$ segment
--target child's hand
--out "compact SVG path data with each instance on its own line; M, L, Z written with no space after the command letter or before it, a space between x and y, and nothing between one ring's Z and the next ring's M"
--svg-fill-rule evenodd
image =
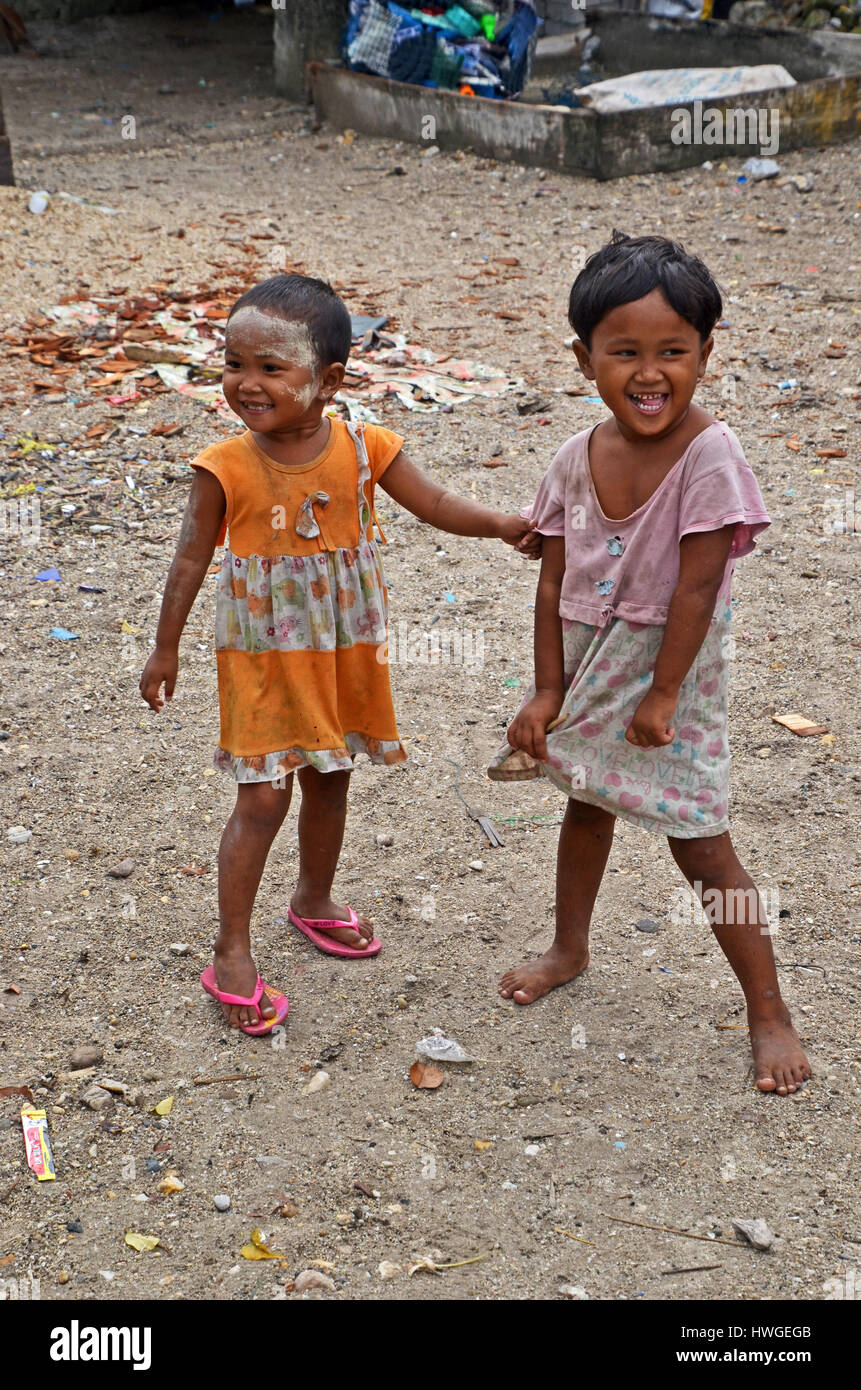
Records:
M664 746L672 742L675 736L675 728L670 726L676 710L677 697L664 695L652 689L646 695L638 706L625 735L627 741L635 746L646 748Z
M516 551L531 560L540 560L542 555L542 549L543 537L539 531L532 529L515 544Z
M156 713L162 709L164 703L172 698L176 682L178 669L178 652L174 649L166 649L156 648L148 660L143 671L139 687L142 698ZM164 700L160 695L162 684L164 688Z
M542 691L537 693L522 709L509 727L507 734L508 743L514 748L522 750L539 761L546 760L547 752L545 735L548 727L557 717L562 704L563 692Z
M522 550L525 541L528 545L534 529L534 522L519 515L501 515L498 535L505 543L511 545L534 558L540 557L540 537L539 540L539 547L534 556L531 550Z

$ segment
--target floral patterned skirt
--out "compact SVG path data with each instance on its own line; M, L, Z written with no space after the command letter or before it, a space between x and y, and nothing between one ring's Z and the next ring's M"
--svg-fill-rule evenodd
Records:
M216 628L221 734L214 764L242 783L278 780L306 765L323 772L351 770L356 753L364 753L376 763L394 764L406 759L396 725L387 664L387 595L376 543L364 540L356 547L297 556L239 557L226 550L218 580Z
M604 628L562 620L566 689L558 725L547 734L548 759L539 770L572 799L596 805L646 830L677 838L698 838L720 834L728 829L728 774L727 705L730 608L723 609L713 618L706 637L680 690L674 723L675 740L664 748L640 749L624 738L637 706L648 691L665 630L662 625L637 625L616 617ZM510 749L507 745L497 753L493 763L500 764Z

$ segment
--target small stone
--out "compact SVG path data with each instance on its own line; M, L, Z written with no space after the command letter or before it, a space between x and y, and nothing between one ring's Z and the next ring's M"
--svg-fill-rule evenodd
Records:
M70 1221L66 1223L66 1228L67 1232L75 1234L83 1234L83 1225L78 1221Z
M227 1212L231 1206L231 1199L229 1195L225 1194L218 1194L213 1197L213 1203L216 1209L221 1212Z
M423 153L422 157L425 158L436 156L440 153L440 147L434 144L428 147Z
M171 953L179 957L186 956L190 953L190 946L185 943L178 942L176 943L171 943L169 949Z
M164 1195L172 1195L183 1190L185 1185L175 1172L172 1171L167 1173L158 1186L158 1191Z
M83 1094L81 1098L84 1104L93 1111L99 1112L107 1109L113 1105L113 1098L111 1094L98 1085L92 1085Z
M540 1145L532 1143L526 1146L524 1151L526 1156L533 1157L540 1153Z
M399 1274L403 1272L402 1266L390 1261L384 1260L378 1265L378 1271L381 1279L386 1280L390 1280L394 1278Z
M763 746L756 750L758 756L762 758L766 758L771 756L773 749L769 746Z
M122 860L113 868L107 871L108 876L118 879L124 879L130 876L135 868L135 862L132 858L127 858Z
M70 1057L70 1066L73 1071L92 1067L101 1063L104 1058L103 1049L97 1045L83 1045L74 1049Z
M294 1285L295 1292L302 1293L314 1289L321 1289L329 1291L335 1291L335 1284L331 1278L320 1271L311 1269L306 1269L297 1276Z
M568 1285L562 1285L559 1291L561 1296L571 1300L584 1301L589 1300L589 1295L582 1286Z
M394 834L391 832L381 832L376 835L376 844L378 848L391 847L394 843Z
M411 987L415 986L418 982L418 977L411 974L409 974L404 977L404 981L407 986Z
M481 859L470 861L469 867L474 871L479 872L484 869L484 863Z
M733 1219L732 1224L734 1231L756 1249L761 1250L768 1250L774 1242L774 1236L763 1219Z
M160 1172L162 1166L158 1159L152 1158L147 1158L145 1164L147 1171L154 1172Z
M123 1083L121 1083L111 1078L102 1078L96 1082L96 1085L102 1089L125 1098L129 1088Z
M636 930L646 933L654 934L660 931L659 925L652 920L643 918L645 919L639 919L636 923Z
M7 829L6 836L11 843L20 845L28 842L32 836L32 831L22 826L14 826Z
M315 1094L327 1087L330 1083L330 1075L324 1070L319 1070L309 1082L302 1089L302 1094L307 1095Z
M70 1277L67 1271L63 1270L59 1272L57 1281L60 1285L64 1285L68 1283Z
M401 995L397 997L396 1003L399 1009L403 1010L408 1007L408 1002L406 996Z

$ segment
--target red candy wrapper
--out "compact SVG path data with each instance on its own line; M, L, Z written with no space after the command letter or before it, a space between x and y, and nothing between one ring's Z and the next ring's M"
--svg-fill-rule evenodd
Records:
M26 1149L28 1165L37 1176L39 1181L52 1180L56 1177L48 1134L48 1123L45 1111L26 1106L21 1112L21 1117Z

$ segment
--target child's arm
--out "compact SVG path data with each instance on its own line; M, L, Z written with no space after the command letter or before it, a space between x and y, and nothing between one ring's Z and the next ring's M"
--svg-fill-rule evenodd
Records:
M541 566L535 602L534 640L535 694L519 713L508 730L508 741L512 747L522 749L536 759L543 760L547 757L545 735L547 727L558 715L564 696L564 665L561 621L559 611L560 594L565 570L565 542L563 537L543 536L542 541Z
M162 684L166 701L172 698L177 677L179 640L190 611L211 561L226 508L225 496L221 484L213 474L201 468L195 470L174 558L167 577L156 637L156 647L146 664L140 682L140 694L150 707L158 713L164 703L159 694Z
M380 478L379 484L394 500L421 520L441 530L457 535L498 538L514 546L531 532L533 523L520 516L500 513L444 489L429 478L400 451Z
M718 530L685 535L680 542L680 565L679 578L669 606L664 636L656 661L651 688L638 706L626 734L627 741L643 748L668 745L674 738L676 730L670 726L677 706L679 690L707 634L727 562L735 526L729 525Z

